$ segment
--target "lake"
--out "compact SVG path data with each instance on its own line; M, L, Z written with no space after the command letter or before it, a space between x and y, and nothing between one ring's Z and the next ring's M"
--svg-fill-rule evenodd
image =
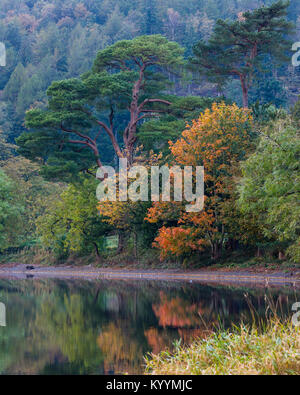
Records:
M263 318L265 314L267 299L275 302L281 315L292 315L291 307L296 301L300 301L300 293L292 288L273 289L214 286L184 282L153 281L75 280L44 280L40 279L12 280L0 279L0 303L6 307L6 326L0 326L0 374L136 374L144 372L144 356L150 352L156 353L167 348L172 349L175 342L189 343L194 337L205 337L208 333L219 325L227 329L234 323L251 321L250 303L255 309L255 314Z

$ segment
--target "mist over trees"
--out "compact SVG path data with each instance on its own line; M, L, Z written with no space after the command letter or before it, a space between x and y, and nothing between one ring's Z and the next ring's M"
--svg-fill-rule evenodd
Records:
M5 42L7 49L7 67L0 69L0 112L6 115L0 119L0 127L11 142L24 130L24 113L32 106L44 107L47 101L45 91L52 81L76 77L90 69L98 51L122 39L131 39L142 34L163 34L170 40L174 40L186 49L186 56L192 55L192 46L200 40L208 40L218 19L237 19L241 12L254 9L262 5L270 5L272 0L191 0L184 2L177 0L113 0L54 0L42 1L26 0L2 0L0 8L0 41ZM262 101L270 100L266 93L271 85L276 99L283 97L283 85L288 85L287 66L278 71L270 70L267 81L262 76L250 93L251 101L255 102L259 94ZM198 82L184 84L178 81L174 88L177 93L202 95L207 94L216 96L219 92L203 78ZM297 1L292 1L289 10L289 19L296 23L298 37L300 37L300 6ZM241 102L241 94L234 83L226 88L226 94ZM295 93L291 94L287 101L294 100Z

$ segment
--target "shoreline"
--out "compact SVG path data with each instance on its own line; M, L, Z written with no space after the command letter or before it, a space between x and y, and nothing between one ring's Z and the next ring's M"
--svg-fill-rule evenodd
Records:
M56 279L79 279L96 280L103 279L128 280L187 281L185 282L211 283L233 285L241 285L262 286L266 287L271 286L288 286L300 288L300 270L285 272L278 270L260 272L242 269L241 270L235 269L231 270L217 269L213 270L201 269L194 270L150 269L146 270L130 268L125 269L113 268L97 268L90 266L81 267L69 266L54 267L48 266L31 266L21 264L17 265L6 265L0 266L0 278L23 279L36 279L49 278Z

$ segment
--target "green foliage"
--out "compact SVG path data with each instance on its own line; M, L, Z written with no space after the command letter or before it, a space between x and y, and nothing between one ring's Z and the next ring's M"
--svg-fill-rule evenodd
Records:
M260 104L258 101L251 106L251 107L254 118L260 125L264 125L264 126L271 122L281 119L286 119L288 116L287 112L283 109L279 109L275 106L271 104Z
M136 71L143 62L151 65L155 65L163 67L177 66L183 61L182 56L184 51L177 43L168 41L166 38L161 35L153 35L151 36L141 36L131 40L125 40L118 42L110 47L99 52L94 64L93 71L98 73L110 67L119 70L126 71L129 66L131 71L134 64ZM128 66L127 62L131 64Z
M19 239L21 231L22 219L21 215L22 215L24 208L21 202L17 193L17 189L12 180L5 174L0 167L0 251L4 250L10 247L18 246Z
M300 97L299 97L297 102L295 104L293 108L292 109L292 117L293 117L295 121L299 123L300 121Z
M265 75L264 77L262 76L255 82L253 88L249 93L249 99L252 103L258 100L263 104L272 104L276 107L285 107L287 102L287 94L283 87L281 82L276 79L271 75Z
M2 169L13 182L15 186L15 194L17 198L22 204L24 208L21 215L22 221L22 229L20 230L19 247L35 244L36 240L36 225L35 223L38 217L43 216L47 207L49 201L55 201L62 186L62 185L47 182L40 176L40 167L36 164L20 156L16 157L12 157L1 163Z
M0 128L0 161L2 161L6 160L14 155L16 147L16 146L13 145L8 143L6 137Z
M247 213L252 213L257 216L264 229L265 235L271 238L274 238L281 242L288 242L290 245L288 252L296 261L299 256L299 249L300 209L299 205L300 195L299 163L300 147L300 138L299 131L288 121L278 121L275 123L271 124L261 134L260 141L257 149L243 165L243 177L240 187L240 204L243 211Z
M90 0L48 0L36 2L25 0L2 0L0 12L0 40L6 43L8 63L0 72L0 88L8 95L1 99L9 108L9 122L4 131L14 138L24 131L23 119L26 111L33 106L43 108L46 104L46 89L54 81L76 77L89 70L98 51L121 40L128 40L141 35L164 34L167 38L184 46L190 56L193 44L200 39L207 40L211 33L216 20L221 18L235 20L238 14L247 10L252 10L261 5L269 6L274 0L191 0L184 2L177 0L134 0L130 1L118 0L112 2L108 0L98 0L94 2ZM296 22L299 14L299 6L297 1L292 1L288 9L289 19ZM182 94L198 94L198 86L180 88ZM203 95L206 91L206 84L201 82L199 92ZM281 72L280 76L286 81L287 66Z
M229 77L238 78L241 82L243 93L243 105L248 108L248 92L251 85L254 71L261 68L261 63L264 59L265 54L272 57L277 61L287 61L286 53L290 48L291 42L286 39L286 35L292 32L293 25L286 19L288 3L280 0L267 7L263 7L256 9L252 12L248 11L243 13L239 19L234 21L220 19L216 23L213 33L207 43L202 40L194 46L194 56L191 60L191 64L192 68L205 75L213 82L222 86L226 84Z
M172 103L169 107L166 115L162 116L157 119L146 122L141 125L139 129L139 143L142 144L146 151L162 152L167 155L169 141L175 142L175 140L179 138L187 123L191 122L193 119L197 119L201 113L205 111L206 108L211 108L213 102L219 103L225 100L223 96L217 99L206 97L200 97L192 96L182 97L164 96L168 100ZM225 101L228 103L231 101Z
M111 227L104 223L98 213L97 208L96 190L97 184L96 180L82 179L80 184L68 186L55 201L48 202L47 210L45 214L37 219L37 231L41 238L43 245L53 249L57 255L64 255L71 252L82 253L91 253L94 249L98 255L103 248L104 236L110 232Z
M45 109L32 109L26 113L26 127L37 131L24 134L17 139L21 154L32 160L38 160L42 159L47 162L44 171L45 176L52 178L58 177L63 178L67 181L71 180L81 171L90 169L95 161L99 168L104 161L112 162L113 151L118 157L123 156L121 149L127 155L131 156L136 139L136 129L140 120L151 117L152 113L161 112L160 107L169 103L159 100L160 92L165 88L164 77L159 79L159 75L153 73L153 68L161 68L178 67L182 62L182 49L178 44L171 42L159 35L153 36L143 36L130 40L119 42L99 52L91 72L83 74L80 79L70 79L52 83L47 92L49 106ZM120 118L127 125L123 133L124 147L119 145L115 125ZM101 136L104 132L106 139ZM158 95L157 99L151 96ZM113 68L117 71L112 73Z
M175 142L185 128L214 102L219 102L225 98L205 97L217 95L207 80L226 87L226 96L239 103L239 96L230 80L234 77L242 82L244 98L249 95L257 128L267 128L258 149L244 166L247 171L243 180L243 215L235 205L225 207L229 230L224 236L224 243L241 241L248 245L289 246L288 251L295 261L299 260L297 210L293 206L299 195L297 188L298 133L295 125L289 125L287 112L279 108L291 100L290 93L284 94L283 86L289 88L287 64L273 72L273 63L285 61L286 50L291 48L287 38L300 10L295 1L288 5L284 1L262 0L191 0L184 2L177 0L117 0L113 2L106 0L49 0L38 2L23 0L1 0L0 21L0 40L6 43L8 64L0 70L0 147L2 198L0 250L36 243L36 223L42 243L59 254L101 252L103 239L112 228L97 214L95 193L96 185L92 177L96 167L106 164L115 165L117 157L127 156L131 160L138 145L143 145L142 157L150 152L165 155L169 141ZM159 228L144 222L147 204L140 203L115 210L114 215L122 220L122 232L136 235L141 247L149 248ZM204 76L196 85L191 79L198 73L190 74L185 68L184 54L190 55L195 41L201 39L194 47L194 57L191 62ZM293 120L299 125L299 100L292 111ZM250 188L258 174L261 179L258 191ZM22 156L15 158L15 137ZM281 150L271 145L272 138L285 148ZM297 181L291 196L292 179ZM164 163L172 158L164 156ZM275 164L276 172L269 170Z

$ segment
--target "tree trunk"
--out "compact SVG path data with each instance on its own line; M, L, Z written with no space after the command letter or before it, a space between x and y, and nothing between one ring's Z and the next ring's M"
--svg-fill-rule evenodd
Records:
M248 87L244 76L240 76L241 86L242 86L243 100L243 106L244 108L248 108L249 107L248 94Z
M237 248L237 241L233 239L230 239L228 243L228 249L231 251L235 251Z
M262 252L260 248L258 246L256 256L258 258L262 257Z
M134 248L133 253L134 251L134 257L137 258L138 256L138 250L137 245L138 237L137 232L134 231L133 234Z
M220 254L221 250L219 243L214 243L212 246L212 259L215 260L216 260L220 258Z
M138 102L142 84L144 79L145 65L140 67L139 79L135 83L133 87L132 94L132 98L130 108L130 119L129 124L126 129L124 135L124 139L126 154L128 161L129 165L132 165L133 159L134 144L135 144L137 138L136 137L137 124L139 116L139 107Z
M119 254L123 252L124 251L125 239L124 234L121 230L118 234L119 239L118 240L118 245L117 254Z
M285 254L281 251L280 250L278 257L279 260L285 260L286 258Z
M94 242L93 244L95 249L95 253L97 261L97 263L101 263L102 262L102 258L99 251L98 245Z

